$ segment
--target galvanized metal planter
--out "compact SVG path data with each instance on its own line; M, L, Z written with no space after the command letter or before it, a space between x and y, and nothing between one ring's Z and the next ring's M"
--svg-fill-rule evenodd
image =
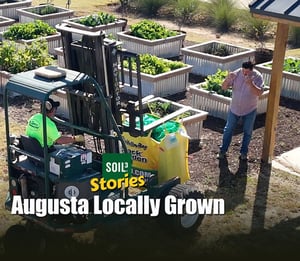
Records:
M7 30L7 28L11 25L16 22L16 20L2 16L0 16L0 32L2 32L6 30Z
M41 38L46 40L48 44L48 50L49 54L56 55L55 48L60 47L62 43L61 42L61 35L58 31L56 34L43 37L41 37ZM15 42L23 44L30 44L37 39L24 40L22 39L15 41ZM1 36L4 41L6 39L4 38L3 37L3 33L0 33L0 38Z
M188 112L189 116L181 118L180 120L183 124L185 127L187 131L187 133L192 140L201 140L202 133L203 121L207 118L208 112L200 110L175 102L160 97L156 97L148 101L148 103L157 101L159 102L163 102L170 103L170 108L171 112L174 112L182 108L186 108L186 112Z
M65 68L65 63L64 56L63 47L62 46L54 48L54 51L57 58L57 65L60 67Z
M0 94L3 94L4 89L6 84L12 75L12 74L6 71L0 70Z
M82 30L93 32L101 31L105 31L106 35L110 36L110 34L113 38L117 38L117 33L125 30L127 23L127 19L123 18L119 18L116 22L103 25L93 26L95 27L83 25L77 22L78 20L86 16L82 16L82 17L71 18L69 19L65 19L63 22L68 24L74 28L76 28Z
M39 5L39 6L23 8L18 9L17 12L19 17L19 21L22 23L32 22L36 20L41 20L46 23L54 27L56 24L60 24L64 19L67 19L73 16L74 12L73 10L68 9L60 7L54 6L52 6L58 10L58 12L57 13L45 14L41 15L37 13L34 13L34 12L46 7L48 5Z
M8 81L14 74L11 73L6 71L0 70L0 94L3 94L4 93L4 89ZM11 93L9 93L9 97L13 97L20 96L20 94L13 92Z
M171 95L182 92L186 91L188 84L188 75L192 68L191 64L181 68L164 73L157 75L152 75L141 73L141 77L142 97L150 95L165 97ZM125 83L122 89L122 92L133 95L137 95L138 94L136 73L133 70L132 74L133 86L129 86L129 70L124 68L124 77Z
M192 96L192 107L202 110L206 111L212 116L226 120L231 101L232 99L228 97L214 93L208 91L201 88L205 83L203 82L198 84L192 85L189 87L189 91ZM259 98L257 110L257 114L261 114L266 112L267 108L267 102L269 91L270 90L266 90Z
M236 46L227 43L216 41L210 41L203 43L194 45L183 48L181 50L183 57L183 62L188 64L193 65L192 73L197 75L206 76L216 73L217 69L226 70L234 70L241 67L241 64L245 61L254 60L255 54L255 50L253 49ZM223 46L231 54L223 57L215 55L209 54L207 50L217 49Z
M122 47L128 51L133 53L142 54L148 53L160 57L165 58L178 57L181 53L181 47L182 49L184 38L185 40L186 33L182 32L176 36L168 37L164 39L153 40L149 40L136 37L131 35L129 31L125 31L117 33L118 37L118 40L122 42Z
M300 100L300 74L291 73L289 72L283 71L282 80L281 96L297 100ZM264 80L266 85L270 85L272 67L266 67L266 65L272 65L272 62L267 62L255 66L257 70L261 72L264 78Z
M25 0L21 1L16 1L16 2L0 4L0 15L3 16L13 19L18 20L19 18L17 11L17 9L31 6L32 2L32 0Z

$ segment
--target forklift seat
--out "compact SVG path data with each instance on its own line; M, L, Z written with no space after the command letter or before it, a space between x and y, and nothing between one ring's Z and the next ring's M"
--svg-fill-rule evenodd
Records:
M40 157L44 157L44 152L42 147L37 139L25 135L21 135L21 143L22 145L24 150L32 154Z

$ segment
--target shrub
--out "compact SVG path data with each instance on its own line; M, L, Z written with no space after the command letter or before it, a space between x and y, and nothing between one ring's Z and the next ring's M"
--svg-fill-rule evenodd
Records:
M148 16L156 16L160 8L167 4L170 1L168 0L135 0L135 4L137 8L137 10Z
M14 74L25 71L30 70L43 66L49 65L53 63L53 59L48 52L48 46L46 40L39 40L35 41L31 44L19 45L12 41L4 41L0 47L0 69Z
M288 42L291 47L296 48L300 47L300 29L299 27L291 26L289 30Z
M266 20L260 19L253 17L248 11L242 13L243 24L242 29L245 34L246 37L250 39L254 39L255 41L259 43L258 49L259 48L263 48L264 46L264 42L265 42L267 38L267 34L270 30L272 26L271 22Z
M180 27L183 24L187 24L191 22L194 15L199 11L199 7L200 3L199 0L177 0L175 1L174 14L178 24L179 24Z
M237 19L237 9L235 6L235 2L232 0L211 0L210 4L208 6L208 11L211 15L212 16L213 24L218 32L227 32L235 23Z

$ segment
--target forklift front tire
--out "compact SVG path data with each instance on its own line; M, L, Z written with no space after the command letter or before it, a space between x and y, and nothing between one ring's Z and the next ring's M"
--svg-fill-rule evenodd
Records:
M165 227L173 232L177 233L184 233L188 234L195 233L200 225L204 217L204 215L198 213L192 214L182 213L184 214L175 214L167 215L164 211L161 218ZM203 195L201 191L194 187L186 184L178 184L171 189L168 194L174 196L178 199L202 199Z

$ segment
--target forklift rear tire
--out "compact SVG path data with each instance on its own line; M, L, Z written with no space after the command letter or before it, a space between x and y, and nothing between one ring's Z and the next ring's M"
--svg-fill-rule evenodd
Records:
M185 214L187 213L179 214L174 214L168 215L165 213L165 209L162 210L163 215L162 220L165 228L173 230L171 232L179 233L183 233L190 234L195 233L203 220L204 216L198 213L192 214ZM184 184L178 184L171 189L168 194L174 196L178 199L203 199L203 194L198 189L190 185ZM163 203L163 208L165 207Z
M12 258L25 255L24 254L24 252L28 251L27 246L28 239L27 237L28 235L25 226L17 224L18 225L14 225L9 228L8 229L5 234L3 240L4 251L6 256Z

